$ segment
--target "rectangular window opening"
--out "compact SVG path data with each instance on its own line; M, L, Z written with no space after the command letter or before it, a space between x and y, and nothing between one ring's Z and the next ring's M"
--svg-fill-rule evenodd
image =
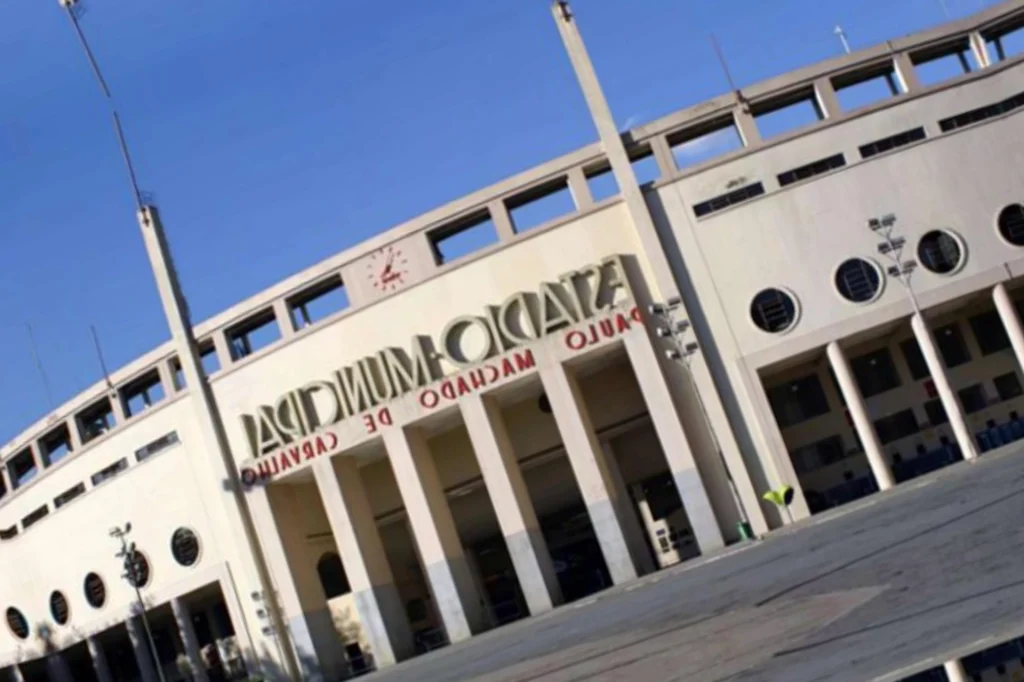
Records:
M681 170L743 148L742 139L731 115L729 117L673 133L667 138L677 168Z
M176 357L170 361L170 364L174 387L175 391L182 391L186 386L186 382L182 366L179 359Z
M752 110L756 125L763 139L776 137L816 123L824 119L824 115L812 90L802 90L783 97L753 105Z
M121 472L128 468L128 463L127 458L121 458L112 464L97 472L91 476L92 485L96 486L115 477Z
M957 323L953 323L936 329L934 334L939 351L947 367L952 368L969 362L971 357L963 336Z
M638 185L643 187L657 181L660 177L660 171L650 146L644 146L630 150L629 155L631 163Z
M1016 372L1011 372L994 377L993 382L1000 401L1010 400L1021 396L1024 392Z
M294 329L300 330L313 325L330 316L348 307L349 301L346 290L339 275L334 275L289 299L287 304Z
M1024 24L1016 23L1002 28L995 33L987 37L987 41L990 57L998 61L1004 61L1024 52Z
M219 358L217 354L215 345L212 339L197 342L198 344L201 364L206 375L210 376L217 372L221 369Z
M806 376L781 384L767 390L768 398L780 429L795 425L829 412L830 407L817 374L811 374Z
M917 142L926 138L926 133L924 127L919 127L868 143L859 147L860 155L865 159L890 151L897 148Z
M958 396L965 414L971 414L984 409L988 406L988 399L981 383L958 390Z
M93 441L115 427L114 413L109 398L103 398L102 400L87 408L77 415L77 421L81 438L83 445Z
M763 195L765 191L762 183L758 182L731 191L694 205L693 209L695 216L699 218L714 213L756 197Z
M280 339L281 332L272 308L257 313L248 319L229 329L226 333L232 359L238 361L251 355L267 347Z
M54 505L55 509L58 509L85 493L86 489L84 483L80 483L75 486L62 493L55 498L54 499Z
M0 529L0 540L8 540L12 539L18 535L18 528L16 524L6 529Z
M909 368L911 375L914 380L921 380L929 377L930 373L920 347L915 338L911 338L901 342L900 347Z
M576 211L576 206L568 186L567 180L564 176L556 181L532 188L518 195L504 200L516 234L524 232Z
M901 386L900 377L888 348L884 348L850 359L850 365L858 385L864 398L868 398Z
M22 527L26 530L33 525L48 515L49 509L47 505L43 505L22 519Z
M136 461L141 462L152 456L181 442L176 431L172 431L140 448L135 453Z
M1019 93L1009 98L989 105L967 111L939 121L939 127L944 132L948 132L1006 114L1024 106L1024 93Z
M441 265L453 262L494 244L499 241L497 230L488 211L484 210L458 221L438 228L427 234L434 253L436 264Z
M31 481L37 475L38 471L34 457L30 448L27 448L9 459L7 465L11 480L13 489L17 489Z
M921 85L927 87L970 73L978 68L968 42L966 38L951 45L947 45L911 55L911 60L917 78Z
M587 182L592 198L595 203L619 195L619 188L610 167L606 164L595 168L587 169L584 171Z
M848 112L900 95L902 91L894 69L891 63L887 63L876 68L838 76L831 80L836 96L843 111Z
M915 415L912 410L908 409L880 419L874 422L879 439L882 444L886 444L909 436L918 433L920 428Z
M845 459L848 454L841 436L835 435L819 441L793 449L791 456L797 474L807 474Z
M62 424L39 439L38 444L40 451L41 457L45 467L51 466L59 462L72 452L71 440L67 424Z
M121 389L121 397L126 419L139 415L165 398L164 391L158 370L153 369L136 379L130 382Z
M968 321L976 341L983 355L987 355L1010 348L1010 341L998 312L991 310L972 317Z
M846 164L844 154L840 153L785 172L778 175L778 180L781 186L786 186L830 171L845 166Z
M933 399L924 404L925 412L931 426L936 426L948 423L948 417L942 404L941 399Z

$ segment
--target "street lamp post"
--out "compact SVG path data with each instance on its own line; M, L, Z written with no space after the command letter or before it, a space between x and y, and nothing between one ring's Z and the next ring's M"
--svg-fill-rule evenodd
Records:
M731 495L741 519L736 527L743 541L754 538L754 534L747 514L726 461L722 452L718 438L709 416L702 396L693 378L690 358L699 351L700 347L696 341L687 342L683 335L692 328L689 320L677 318L677 313L682 307L682 300L678 297L674 297L663 303L651 304L648 309L651 315L658 319L660 323L656 330L657 335L670 341L674 347L666 350L666 356L673 361L680 362L685 366L685 373L698 403L703 421L712 440L714 450L723 465Z
M894 277L903 285L907 292L915 315L920 316L920 308L911 281L911 275L918 265L914 259L903 259L903 250L906 244L906 238L899 236L894 236L893 232L897 219L895 214L887 214L878 218L869 219L868 225L871 230L881 236L882 240L877 247L879 254L884 255L894 263L887 270L888 274Z
M110 536L120 541L120 550L114 555L122 559L124 570L122 575L135 590L137 604L144 628L150 653L160 682L165 682L165 678L154 641L140 587L142 581L141 568L139 560L140 555L134 542L129 542L127 538L132 529L131 523L127 522L123 528L115 526L109 531Z

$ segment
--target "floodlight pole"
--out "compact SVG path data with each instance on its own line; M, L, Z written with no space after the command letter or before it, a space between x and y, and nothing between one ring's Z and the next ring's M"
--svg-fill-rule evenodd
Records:
M160 682L166 682L149 622L145 605L141 592L137 566L134 560L137 551L133 543L129 544L126 538L131 531L131 525L129 521L123 528L116 526L111 529L109 535L120 541L120 550L114 555L123 560L124 570L123 576L134 589L138 606L153 664Z
M692 326L688 319L677 319L676 314L681 306L681 299L674 298L662 304L653 304L648 308L651 315L659 319L662 324L657 330L658 336L669 339L674 347L665 353L670 360L682 362L685 367L685 373L696 397L705 426L712 440L714 451L723 465L732 499L741 519L737 526L742 541L752 539L754 535L748 516L733 479L705 405L702 395L693 378L690 357L699 351L699 345L695 342L686 343L682 335Z

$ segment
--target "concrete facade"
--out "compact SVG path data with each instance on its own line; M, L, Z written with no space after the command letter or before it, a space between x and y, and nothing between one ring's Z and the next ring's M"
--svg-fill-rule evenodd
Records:
M3 575L0 598L9 626L0 630L0 663L15 679L40 658L57 677L70 665L59 653L85 643L98 679L155 678L154 665L175 666L202 680L214 664L280 679L333 679L384 666L655 570L667 553L682 560L737 542L742 518L760 534L787 521L761 494L782 484L793 485L795 518L901 483L921 472L1024 437L1019 277L1024 273L1024 193L1016 177L1023 149L1018 116L1024 105L1024 57L1004 54L1002 36L1024 24L1024 3L1014 0L959 22L787 74L618 135L570 13L557 2L552 10L593 115L599 142L451 203L311 267L192 329L174 328L175 341L158 348L62 406L1 448L0 547L7 566L34 566ZM129 522L150 574L141 591L155 631L156 661L138 620L135 591L125 582L108 529ZM677 297L695 349L685 364L671 361L647 306ZM890 215L916 266L908 287L889 268L870 221ZM771 139L759 133L758 116L794 102L816 107L821 120ZM972 72L924 86L916 73L922 62L963 49L977 66ZM514 207L558 191L570 194L573 209L535 225L516 225ZM741 149L689 166L687 146L723 129L739 136ZM846 110L848 87L875 78L896 93ZM629 161L654 156L661 177L640 188ZM153 254L160 245L159 216L147 206L139 217ZM462 252L452 238L472 231L491 236L487 246ZM610 172L622 192L595 197L592 181ZM165 304L185 319L183 302L162 289ZM191 333L200 352L181 361ZM66 599L66 614L52 607L56 591ZM38 561L58 548L67 561ZM223 422L207 417L214 402Z

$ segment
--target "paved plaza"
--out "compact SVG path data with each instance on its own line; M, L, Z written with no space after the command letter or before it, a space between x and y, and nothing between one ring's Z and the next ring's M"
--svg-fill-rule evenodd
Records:
M965 654L1024 632L1024 446L986 457L976 464L961 464L776 533L764 541L655 574L538 617L516 623L371 676L374 682L450 681L527 682L718 680L801 682L892 680L942 661L952 653Z

